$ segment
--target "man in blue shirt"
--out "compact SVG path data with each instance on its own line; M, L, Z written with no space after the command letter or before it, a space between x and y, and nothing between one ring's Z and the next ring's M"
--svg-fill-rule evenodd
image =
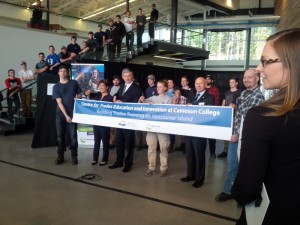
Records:
M53 45L50 45L49 48L50 54L47 56L46 61L48 62L49 66L49 72L53 74L57 74L58 72L58 66L60 65L60 61L59 56L55 53L55 49Z
M77 124L72 122L74 103L76 98L81 98L81 91L78 84L76 80L69 80L67 71L66 67L62 65L59 68L58 74L60 78L60 81L54 85L52 99L55 99L57 103L56 117L56 121L57 137L58 147L57 152L58 156L54 164L60 164L64 162L64 153L66 149L65 136L68 130L70 145L69 149L71 150L72 162L73 166L74 165L78 164L77 154L78 150L77 133Z

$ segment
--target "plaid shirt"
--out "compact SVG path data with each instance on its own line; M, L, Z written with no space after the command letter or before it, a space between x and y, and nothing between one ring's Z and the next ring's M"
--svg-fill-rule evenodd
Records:
M220 106L220 93L218 88L216 87L210 86L212 87L205 89L209 92L208 93L214 96L215 105L218 106Z
M246 118L245 117L246 114L249 109L256 106L265 101L264 97L260 90L259 86L258 86L252 90L246 90L242 91L241 95L237 98L236 102L237 106L236 112L234 118L233 130L233 134L237 135L238 136L240 132L241 121L242 117Z

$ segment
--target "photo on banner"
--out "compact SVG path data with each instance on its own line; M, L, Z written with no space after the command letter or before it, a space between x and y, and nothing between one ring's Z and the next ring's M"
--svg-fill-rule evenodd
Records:
M73 63L75 64L71 64L71 75L72 73L71 79L76 80L78 83L82 91L82 95L84 99L86 90L92 90L92 92L97 92L97 85L99 80L103 80L104 78L104 64L81 64Z

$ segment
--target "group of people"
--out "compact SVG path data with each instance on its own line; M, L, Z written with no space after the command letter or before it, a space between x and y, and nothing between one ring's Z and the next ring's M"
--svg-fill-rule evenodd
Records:
M236 86L237 80L233 78L229 80L230 90L223 101L223 105L228 105L235 108L233 132L228 147L228 172L223 192L215 197L217 201L224 201L234 198L242 206L255 200L257 206L266 199L261 199L261 190L264 182L270 201L270 203L262 224L298 224L300 220L298 208L299 197L297 193L300 187L300 153L297 149L300 145L300 128L299 124L300 116L299 66L300 56L300 29L293 29L277 33L268 38L259 64L256 69L249 69L244 72L243 83L246 89L238 92ZM129 69L124 69L121 74L124 82L113 96L108 96L108 88L104 81L99 82L99 89L101 93L99 99L120 103L125 102L160 104L169 104L182 101L181 94L175 94L174 81L158 81L154 89L153 82L149 82L148 97L144 96L139 86L134 81L133 72ZM184 137L185 142L187 166L187 177L180 178L182 182L194 181L193 187L201 187L205 179L205 155L206 139L197 137ZM165 134L147 132L148 158L149 163L145 176L153 176L156 172L156 151L157 141L160 145L160 176L167 176L168 160L168 148L170 144L170 136ZM126 173L132 170L134 149L134 131L116 128L116 142L117 160L108 168L113 169L124 167L122 172ZM207 81L203 76L195 79L195 87L188 91L185 103L195 105L214 105L216 100L213 95L209 94L207 88ZM59 117L71 124L71 115L65 114L66 110L60 106L68 103L61 100L65 97L60 90L60 94L53 94L61 111ZM277 93L265 102L258 84L261 76L265 89L278 89ZM74 83L73 94L69 96L72 103L79 92ZM244 209L237 224L247 224ZM59 90L59 86L71 81L64 82L61 70L59 70L61 81L53 91ZM59 150L57 163L63 162L63 151ZM72 149L73 164L77 164L77 154ZM241 141L240 159L239 161L237 145ZM94 152L93 165L97 163L97 156L98 152ZM104 158L100 165L107 164L108 158ZM149 74L148 79L153 80L154 76ZM242 133L242 118L245 119ZM173 92L173 98L169 96ZM107 138L101 134L101 138Z
M122 41L125 36L126 42L127 54L130 55L132 54L134 43L134 30L136 30L137 38L137 48L142 48L142 38L145 28L147 21L142 9L139 7L136 18L132 17L131 11L127 11L123 18L119 15L115 16L115 20L109 18L106 31L103 31L103 26L98 24L98 30L95 34L91 31L87 34L89 35L88 40L82 43L81 59L94 59L101 60L104 52L105 46L107 51L107 56L110 61L114 61L116 56L118 58L120 57ZM151 44L154 40L155 26L159 13L157 9L155 4L152 4L152 10L149 22L149 33Z
M18 72L17 77L14 69L8 69L8 77L5 81L5 85L7 89L6 95L8 111L7 109L8 118L13 122L13 115L18 112L22 103L22 110L23 108L22 115L24 117L32 117L33 115L31 110L32 98L32 87L31 82L36 79L31 69L27 69L27 64L24 60L20 63L21 68ZM21 97L21 102L19 96L19 92ZM12 107L14 103L15 107Z
M241 91L237 88L238 80L234 77L229 80L230 90L224 94L222 105L234 108L233 131L231 138L220 157L227 156L228 168L224 189L215 199L220 202L235 199L242 206L254 201L259 205L261 201L261 190L264 183L271 203L264 218L263 224L298 224L300 220L298 209L299 196L296 194L300 187L300 153L298 149L300 145L300 88L299 68L300 54L300 29L293 29L276 33L269 37L263 51L259 64L256 69L249 69L244 72L243 81L246 90ZM98 94L92 98L96 100L119 103L126 102L138 103L165 104L221 105L220 98L216 97L217 90L213 83L214 79L211 75L196 78L194 86L190 88L188 78L183 76L181 80L181 88L176 87L172 79L155 82L155 77L152 73L147 77L149 86L144 93L134 79L133 71L127 68L122 70L122 78L124 82L120 84L120 77L114 76L114 85L109 87L107 81L102 80L97 83ZM74 104L75 98L81 98L81 91L77 80L69 80L68 69L63 63L50 65L44 59L44 54L39 53L41 61L37 64L35 74L46 70L57 71L60 79L53 89L53 99L57 101L56 121L58 146L56 164L63 164L66 147L65 136L69 135L72 164L78 164L77 124L72 122ZM193 181L193 186L199 189L205 182L205 152L207 139L203 137L181 137L181 149L185 148L187 167L186 177L181 178L182 183ZM173 135L159 133L147 132L146 137L148 148L148 167L144 176L153 176L156 172L156 156L158 143L160 152L160 176L166 176L168 171L168 153L174 150ZM132 170L136 131L116 128L115 133L117 159L108 168L113 169L123 167L122 172L126 173ZM8 89L7 99L8 105L14 104L21 105L15 96L21 89L25 95L31 91L26 90L27 82L31 82L34 78L34 74L27 69L26 62L21 62L22 68L19 73L20 78L16 78L14 69L10 69L5 83ZM101 126L94 126L95 143L93 157L91 164L103 166L109 163L110 136L113 129ZM265 101L259 87L260 77L265 89L278 89L274 96ZM211 158L216 158L214 142L209 140ZM247 224L244 209L237 224ZM101 139L103 143L103 156L99 163L99 152ZM239 158L238 148L239 141L241 146ZM23 97L22 104L26 102L27 97ZM9 108L9 115L13 114L12 108ZM50 46L50 54L55 50ZM243 129L241 129L243 117L244 118ZM30 111L25 111L29 116ZM46 69L41 65L46 65Z

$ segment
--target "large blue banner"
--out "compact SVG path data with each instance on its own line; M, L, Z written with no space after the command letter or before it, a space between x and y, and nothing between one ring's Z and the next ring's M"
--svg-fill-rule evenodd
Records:
M215 136L219 139L229 140L231 135L232 125L233 109L229 107L203 106L187 105L155 104L123 103L114 103L79 99L75 103L73 122L122 128L165 133L186 135L190 136L209 137Z

